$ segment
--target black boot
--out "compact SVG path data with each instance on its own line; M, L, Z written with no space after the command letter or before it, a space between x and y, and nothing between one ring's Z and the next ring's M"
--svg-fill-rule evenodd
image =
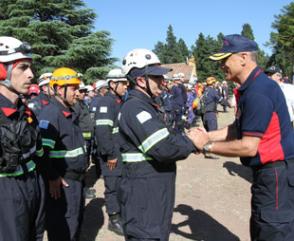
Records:
M114 232L119 235L124 235L123 231L122 224L120 216L120 214L111 214L113 215L109 215L109 221L108 228L109 230Z

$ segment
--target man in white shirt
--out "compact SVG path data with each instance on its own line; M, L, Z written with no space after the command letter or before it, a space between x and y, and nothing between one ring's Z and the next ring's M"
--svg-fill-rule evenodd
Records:
M289 84L287 83L283 83L282 76L282 71L279 67L275 66L272 66L265 70L265 73L272 79L278 83L282 90L284 94L286 101L288 109L288 110L292 124L294 123L294 85Z

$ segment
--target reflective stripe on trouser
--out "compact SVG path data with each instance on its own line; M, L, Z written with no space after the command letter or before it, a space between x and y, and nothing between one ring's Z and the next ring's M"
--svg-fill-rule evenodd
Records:
M15 171L11 173L0 173L0 177L15 177L23 175L26 172L24 171L30 172L34 171L36 167L35 163L33 163L35 162L31 160L29 161L28 162L24 164L26 170L24 170L24 168L20 165L18 165Z
M123 223L126 236L130 236L135 239L159 239L157 240L167 241L171 230L171 223L174 205L175 193L175 172L171 172L163 175L157 175L153 177L128 178L123 176L120 184L119 193L119 198L121 206L121 215L124 223Z
M4 177L0 178L0 220L0 240L7 241L27 241L31 240L38 241L43 241L44 223L44 186L41 177L36 174L36 172L30 172L25 175L14 177Z
M82 183L78 181L67 179L65 179L69 186L70 187L63 187L61 193L61 197L56 200L50 197L47 198L46 215L46 227L48 234L48 241L75 241L78 239L81 217L83 209L84 202L82 188Z
M251 236L251 240L284 241L294 241L294 165L287 167L284 162L283 165L274 167L259 169L258 171L254 171L254 180L251 188L252 194L252 209L250 226Z

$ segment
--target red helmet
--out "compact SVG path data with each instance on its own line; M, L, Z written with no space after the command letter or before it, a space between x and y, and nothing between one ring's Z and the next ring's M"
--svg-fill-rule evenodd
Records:
M29 90L28 95L33 95L31 94L39 95L40 91L40 89L38 85L36 84L31 84L29 88Z

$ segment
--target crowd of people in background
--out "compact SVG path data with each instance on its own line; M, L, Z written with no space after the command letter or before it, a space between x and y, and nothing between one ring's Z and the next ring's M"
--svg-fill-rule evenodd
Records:
M144 49L135 49L129 52L124 59L122 67L111 69L104 80L98 80L87 85L82 81L83 75L71 68L63 67L57 68L51 73L43 73L38 79L37 83L32 84L33 76L30 66L32 57L29 46L14 38L8 37L0 37L0 58L1 76L0 94L3 116L1 135L2 140L10 139L7 143L1 142L1 165L0 176L2 193L8 192L12 199L19 198L18 194L7 190L22 189L21 201L23 205L21 221L16 221L19 215L15 210L19 208L14 202L6 202L1 209L0 227L2 240L42 240L45 223L49 241L74 241L78 239L82 218L84 198L95 198L95 191L87 181L87 169L94 164L96 168L96 179L103 175L105 191L104 195L107 213L109 217L108 229L118 234L124 235L126 240L168 240L171 229L171 221L175 196L176 161L186 158L189 154L201 152L207 157L206 153L211 153L244 157L249 155L245 148L236 153L237 148L230 152L224 134L218 134L218 111L226 113L234 106L237 119L245 113L239 113L242 108L249 112L248 100L244 94L246 85L242 77L226 78L243 85L228 84L226 80L218 80L213 75L193 83L186 82L184 73L176 73L171 77L166 76L171 70L160 66L160 60L152 51ZM210 57L215 61L222 61L222 69L229 69L230 59L244 71L254 71L255 75L248 79L255 84L254 80L264 81L276 94L280 105L273 118L280 114L283 118L283 127L290 128L287 119L289 115L293 128L294 112L294 86L283 79L282 72L276 65L263 71L279 85L268 84L268 79L256 65L254 52L257 48L255 43L239 35L231 35L225 40L232 43L228 48L225 41L223 51ZM247 118L255 118L258 111L254 110L235 128L246 125L243 138L250 139L258 146L260 136ZM258 217L254 224L256 238L263 224ZM259 121L255 126L263 124L262 131L266 130L267 124ZM12 139L18 136L24 138L25 142L17 138L18 143ZM285 141L287 145L293 140L288 136ZM285 154L292 155L287 146ZM224 143L220 151L215 147ZM9 232L3 233L3 227L7 227ZM13 164L9 159L21 161ZM13 124L2 128L6 122ZM8 216L10 221L6 222L3 218ZM45 184L38 178L41 174ZM279 165L282 160L284 156L277 160ZM35 189L30 192L31 184ZM274 163L277 159L268 159ZM272 104L265 106L270 109ZM239 149L240 143L236 140Z

